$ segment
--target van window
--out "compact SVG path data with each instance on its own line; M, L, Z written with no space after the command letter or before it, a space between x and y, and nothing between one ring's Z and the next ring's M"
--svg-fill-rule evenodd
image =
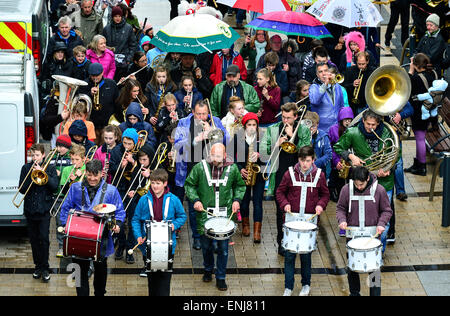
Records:
M0 133L0 144L2 144L0 150L0 155L9 154L16 151L18 148L18 142L19 128L17 119L19 115L17 105L12 103L2 102L0 105L0 125L2 128L3 133Z

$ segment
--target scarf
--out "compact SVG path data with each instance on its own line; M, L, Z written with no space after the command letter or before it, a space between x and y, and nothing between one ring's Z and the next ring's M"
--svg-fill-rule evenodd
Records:
M259 42L255 40L255 43L254 41L256 52L257 52L255 60L257 64L260 59L260 57L266 53L266 51L265 49L267 45L267 43L265 40L263 43L259 43Z
M360 131L364 136L372 152L373 153L377 152L379 147L379 140L374 133L369 133L365 130L364 125L362 119L359 123L358 127ZM376 129L375 132L381 139L382 132L384 127L384 125L381 121L380 123Z

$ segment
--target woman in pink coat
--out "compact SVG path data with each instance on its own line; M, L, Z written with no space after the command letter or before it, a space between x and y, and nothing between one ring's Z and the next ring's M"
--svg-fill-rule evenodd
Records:
M87 51L86 55L87 59L94 63L100 63L103 67L104 71L103 78L113 79L116 70L115 61L115 57L114 52L107 48L106 43L106 38L101 35L95 35L92 41L89 45L89 49Z

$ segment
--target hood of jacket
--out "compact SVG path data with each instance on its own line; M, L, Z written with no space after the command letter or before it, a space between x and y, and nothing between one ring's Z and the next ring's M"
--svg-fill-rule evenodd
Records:
M350 42L355 42L359 47L359 51L365 51L366 45L364 37L361 33L357 31L354 31L349 33L344 37L345 41L346 51L346 60L347 62L351 62L353 57L352 50L351 52L350 46Z
M142 122L143 120L143 116L141 108L139 103L135 102L131 102L126 111L126 119L129 115L133 115L137 117L139 122Z
M353 119L354 117L353 111L352 111L351 107L347 107L349 106L345 107L342 107L339 111L338 116L338 120L339 122L345 119Z
M300 175L300 180L303 181L308 181L308 180L312 182L313 181L318 169L316 165L314 163L312 166L310 171L308 172L307 173L305 177L301 170L300 164L301 163L297 162L294 167L294 171Z
M69 129L69 134L70 136L75 135L80 135L86 137L87 137L87 128L85 124L82 120L75 120L71 125Z

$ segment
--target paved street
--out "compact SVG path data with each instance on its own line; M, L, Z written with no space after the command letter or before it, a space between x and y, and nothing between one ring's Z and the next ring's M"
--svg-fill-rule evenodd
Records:
M409 296L450 295L450 228L441 228L442 188L442 178L438 178L435 191L436 195L431 203L428 199L428 195L433 165L431 157L428 162L428 175L424 177L405 174L406 187L409 198L407 202L396 201L396 244L387 246L382 273L382 295ZM261 245L253 244L253 234L249 237L242 237L239 231L232 238L234 245L230 246L230 253L227 277L228 291L220 292L215 286L215 282L206 284L201 281L203 269L201 251L192 250L189 225L182 226L175 256L174 269L171 285L171 294L183 296L226 296L230 295L267 296L278 296L284 293L284 259L277 254L275 206L274 201L265 201ZM50 266L52 270L51 281L47 284L32 278L33 266L30 244L23 230L3 229L0 233L0 295L23 295L27 296L42 295L75 295L75 289L67 284L72 282L65 268L70 261L56 258L57 244L55 235L56 227L52 220L51 233ZM325 213L321 216L318 237L318 250L312 254L312 263L313 269L311 295L347 296L349 293L346 272L346 255L345 238L339 237L335 211L335 203L330 202ZM141 253L136 251L135 256L137 263L129 265L124 260L116 261L112 258L108 259L109 273L107 287L107 295L147 295L147 279L138 276L143 264ZM169 1L151 0L138 0L134 12L142 21L146 16L156 29L164 25L168 20ZM408 167L412 164L415 153L415 141L410 139L403 142L404 167ZM395 57L382 57L382 65L392 63L399 64ZM298 295L300 288L300 275L296 273L296 280L293 295ZM368 287L362 276L362 295L369 295ZM394 46L399 44L399 25L393 37ZM235 16L224 19L234 27ZM382 27L382 38L386 27L386 20ZM300 267L298 259L295 267ZM91 295L93 290L91 277ZM384 11L384 16L389 12Z

